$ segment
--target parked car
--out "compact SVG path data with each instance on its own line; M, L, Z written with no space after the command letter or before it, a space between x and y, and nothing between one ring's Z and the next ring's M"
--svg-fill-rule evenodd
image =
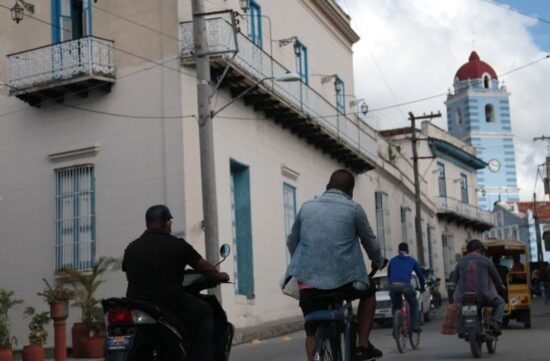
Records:
M390 323L393 318L391 310L391 302L389 294L389 284L387 274L384 270L375 274L372 279L376 288L376 309L374 318L377 324L382 325L389 321ZM427 322L431 321L430 308L430 290L426 285L426 291L422 293L420 291L420 284L415 274L412 275L411 283L416 291L417 299L422 316L421 320Z

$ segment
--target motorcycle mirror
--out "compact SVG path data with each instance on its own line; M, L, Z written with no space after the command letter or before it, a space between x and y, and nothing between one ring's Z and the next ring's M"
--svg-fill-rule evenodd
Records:
M226 258L229 256L231 249L230 245L228 244L223 244L220 248L220 256L225 259Z

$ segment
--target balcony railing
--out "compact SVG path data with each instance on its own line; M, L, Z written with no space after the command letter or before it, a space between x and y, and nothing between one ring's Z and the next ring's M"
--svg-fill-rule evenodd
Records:
M54 87L60 83L67 83L85 78L109 82L114 82L115 76L114 50L112 41L102 39L94 37L88 37L69 41L8 55L8 81L11 96L38 91L42 89Z
M360 121L353 120L338 111L335 104L336 98L331 102L303 82L278 82L269 80L263 82L271 91L305 117L313 120L335 139L368 160L369 164L374 164L377 157L377 133L368 125ZM241 33L234 34L231 24L220 18L207 20L207 29L209 49L209 53L215 52L256 81L275 78L285 74L291 71L276 60ZM191 22L186 22L181 25L183 47L182 52L182 61L190 63L194 61L193 27ZM236 50L235 58L230 50Z
M465 203L456 199L448 197L436 197L435 201L438 207L438 213L452 214L459 223L461 218L466 223L470 222L474 225L478 224L482 228L491 228L495 225L494 216L491 212L485 211L473 205Z

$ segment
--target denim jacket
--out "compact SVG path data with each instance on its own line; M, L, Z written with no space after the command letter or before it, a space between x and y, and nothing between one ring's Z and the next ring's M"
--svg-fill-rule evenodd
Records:
M285 280L291 276L312 287L320 289L335 289L348 283L357 281L369 284L365 262L359 245L358 236L369 258L380 268L383 264L383 257L381 253L379 243L369 224L366 214L361 205L355 202L346 194L340 190L330 189L321 196L304 203L297 215L290 234L287 240L287 245L292 257L286 273Z

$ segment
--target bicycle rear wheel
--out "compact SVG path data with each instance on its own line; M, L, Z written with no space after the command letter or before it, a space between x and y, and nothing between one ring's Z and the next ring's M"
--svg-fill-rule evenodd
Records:
M336 324L320 324L316 330L314 339L313 360L316 361L342 361L340 337Z
M404 329L404 320L402 312L399 310L394 314L393 325L393 336L396 342L398 349L400 353L404 353L406 346L406 340L407 336Z
M420 338L420 333L418 332L410 332L408 336L409 338L409 342L412 348L415 349L415 350L419 348Z

